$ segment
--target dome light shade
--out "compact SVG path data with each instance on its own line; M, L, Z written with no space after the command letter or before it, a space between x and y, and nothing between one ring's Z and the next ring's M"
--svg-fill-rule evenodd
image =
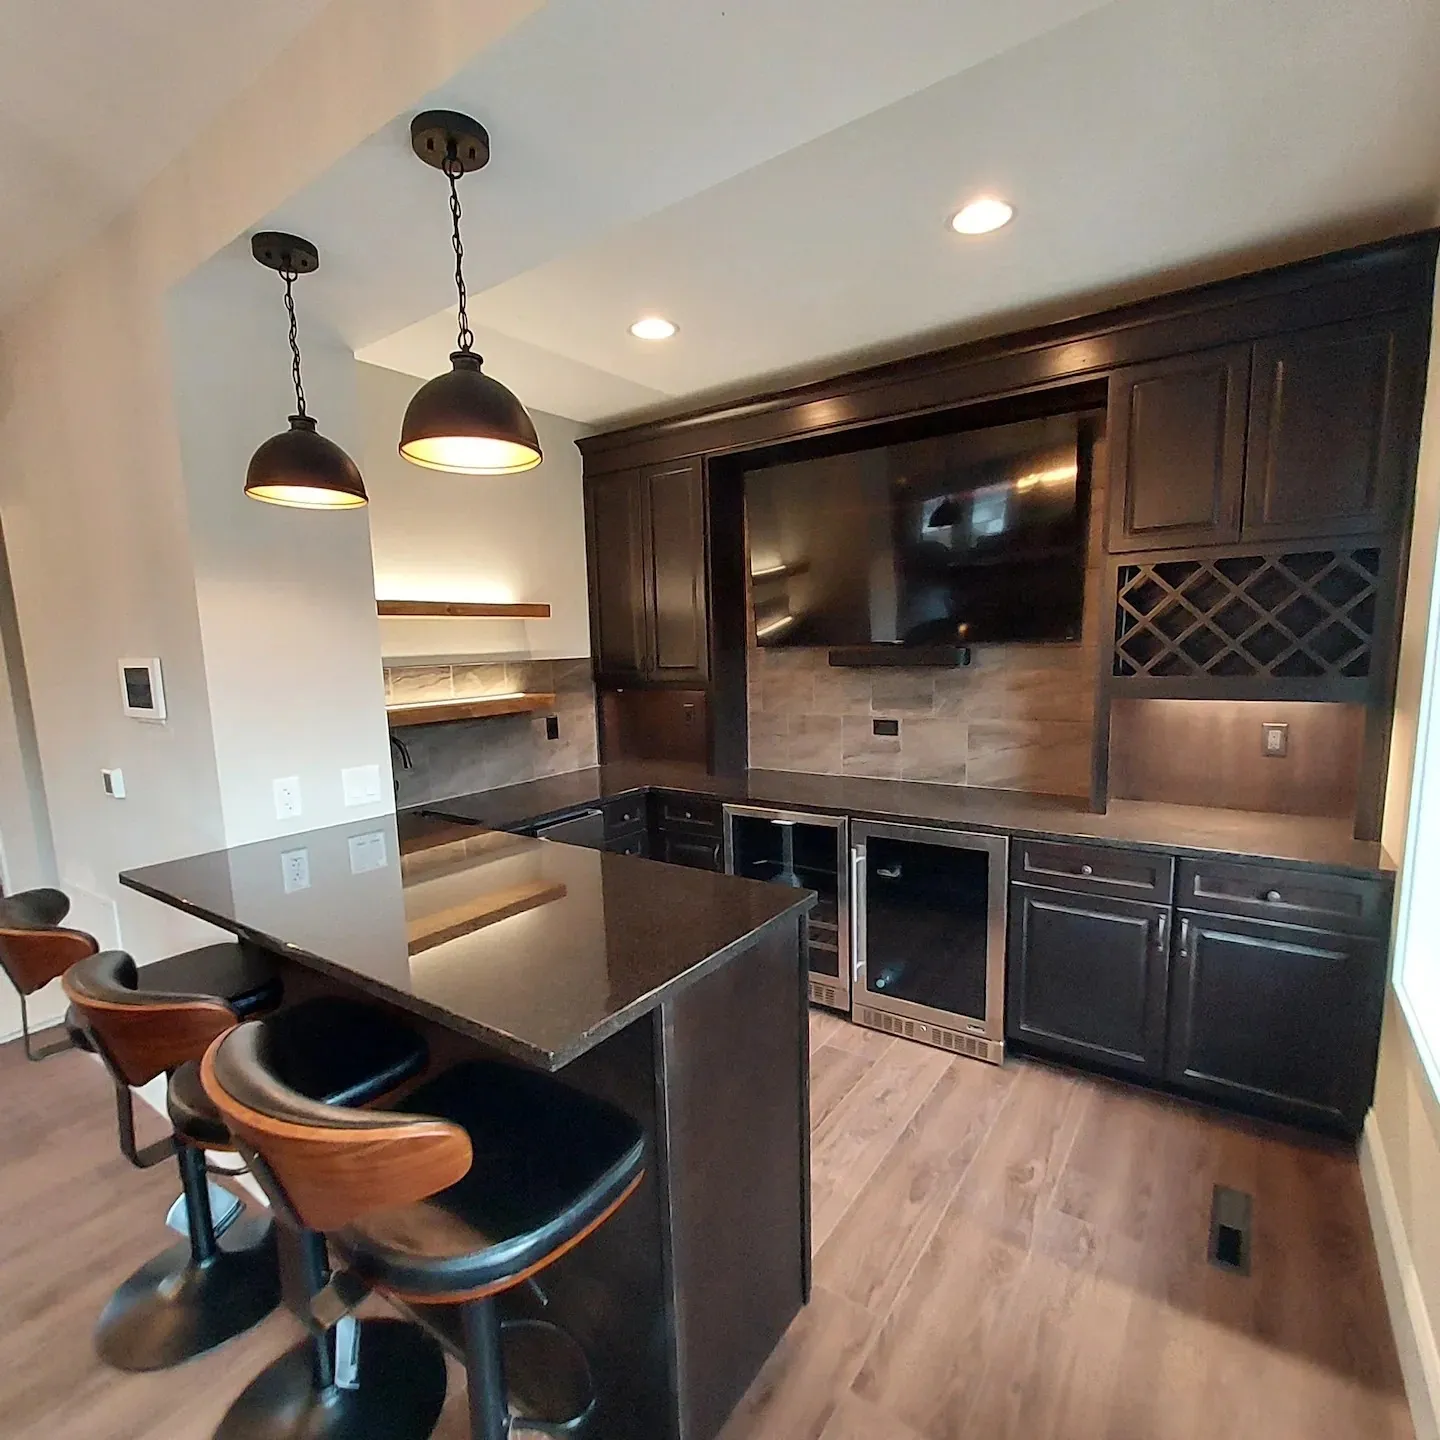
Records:
M452 371L426 382L411 399L402 424L399 451L404 458L422 467L463 474L509 474L528 470L541 463L542 454L534 424L518 398L500 382L483 373L481 357L468 349L451 353Z
M256 500L298 508L325 509L351 508L366 505L367 497L359 469L339 445L318 433L315 420L308 416L289 416L289 429L263 442L252 457L246 473L245 493Z

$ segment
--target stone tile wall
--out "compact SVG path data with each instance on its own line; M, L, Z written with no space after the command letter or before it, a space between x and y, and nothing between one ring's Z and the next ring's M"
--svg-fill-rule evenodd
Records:
M403 703L524 692L554 692L561 737L553 742L545 736L545 712L404 728L397 733L410 751L414 768L406 771L394 756L399 805L406 806L586 768L597 763L595 701L590 659L386 668L385 675L387 703Z

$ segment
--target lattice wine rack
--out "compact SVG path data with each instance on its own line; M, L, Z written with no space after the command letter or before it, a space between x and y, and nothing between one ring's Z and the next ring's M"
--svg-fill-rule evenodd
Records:
M1119 566L1113 672L1116 677L1244 679L1363 679L1369 676L1374 646L1381 557L1379 548L1363 547L1265 555L1161 559Z

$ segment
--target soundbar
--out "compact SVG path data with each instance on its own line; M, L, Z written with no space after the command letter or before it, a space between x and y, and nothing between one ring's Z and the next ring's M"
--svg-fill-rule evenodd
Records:
M970 665L970 647L949 645L911 646L879 644L873 645L831 648L827 654L830 667L843 668L904 667L929 667L958 668Z

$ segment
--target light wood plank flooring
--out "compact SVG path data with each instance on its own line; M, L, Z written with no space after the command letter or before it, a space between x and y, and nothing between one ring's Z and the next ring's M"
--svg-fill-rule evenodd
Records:
M1272 1135L1137 1092L1031 1064L993 1068L849 1026L817 1012L812 1020L816 1293L726 1428L726 1440L1210 1440L1412 1440L1354 1161L1338 1151ZM113 1284L165 1243L160 1219L176 1188L168 1166L137 1174L116 1153L109 1083L91 1059L69 1054L33 1067L9 1044L0 1060L0 1436L23 1440L204 1440L248 1378L297 1338L294 1322L280 1314L221 1351L170 1374L124 1377L94 1360L88 1331ZM1222 1181L1257 1196L1253 1276L1227 1276L1204 1262L1210 1187ZM456 1371L439 1440L464 1440L463 1383Z

